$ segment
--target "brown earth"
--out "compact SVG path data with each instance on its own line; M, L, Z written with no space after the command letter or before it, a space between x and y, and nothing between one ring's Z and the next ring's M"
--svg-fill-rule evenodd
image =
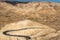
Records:
M32 27L32 26L35 26L35 23L34 22L36 22L36 25L38 25L39 24L39 26L36 26L36 27L40 27L40 26L43 27L43 25L46 25L44 27L46 27L47 29L44 30L46 30L50 28L47 28L47 26L55 30L53 33L48 34L48 36L44 36L42 39L40 39L41 37L38 37L37 40L49 40L49 39L47 39L48 36L49 36L50 38L53 38L53 39L50 39L50 40L59 40L58 38L54 37L55 34L60 34L60 33L58 33L58 32L60 32L59 30L60 30L60 3L51 3L51 2L31 2L31 3L24 4L24 3L19 3L15 5L12 5L13 4L5 3L5 2L0 2L0 31L1 33L0 33L0 37L1 39L0 40L16 40L15 36L14 38L13 37L11 37L10 36L8 37L8 36L5 36L2 34L3 31L8 30L12 28L12 29L15 29L16 28L17 29L17 28L21 28L21 27L19 27L20 25L18 25L18 22L23 21L23 20L30 20L30 21L33 21L31 23L27 22L28 24L26 26L23 26L23 27L26 27L28 25L28 26ZM15 23L17 23L17 27ZM50 29L50 31L54 31ZM25 21L23 23L26 23ZM21 39L21 40L24 40L24 39ZM31 40L34 40L34 39L31 39ZM34 25L32 25L32 24L34 24ZM40 24L42 24L41 26ZM57 33L56 31L58 31ZM52 37L52 35L54 36ZM37 24L37 23L39 23ZM31 26L30 25L31 24ZM8 25L6 26L6 25ZM34 31L34 32L36 32ZM45 31L45 32L47 32ZM9 38L11 38L9 39ZM32 23L33 22L33 23ZM25 24L24 24L25 25ZM29 25L28 24L29 24ZM12 26L13 25L13 26ZM14 27L15 27L15 28ZM42 31L41 31L42 32ZM14 32L13 33L14 33ZM29 33L29 32L28 32ZM55 33L56 32L56 33ZM40 34L40 33L39 33ZM50 35L50 36L49 36ZM51 36L51 37L50 37ZM19 39L20 39L20 38ZM46 39L45 38L46 38ZM56 38L56 39L55 39Z

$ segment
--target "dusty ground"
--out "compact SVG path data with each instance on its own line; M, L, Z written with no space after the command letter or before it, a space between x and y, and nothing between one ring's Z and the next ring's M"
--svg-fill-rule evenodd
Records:
M32 3L27 3L27 4L25 4L24 3L22 4L22 3L19 3L15 5L12 5L4 2L0 2L0 31L1 33L0 33L1 36L0 37L1 39L0 40L15 40L16 38L15 37L14 38L9 36L9 37L8 36L4 36L2 33L3 31L2 30L7 30L8 29L8 30L12 28L14 29L14 27L13 26L16 25L15 23L21 22L19 22L24 20L29 20L33 22L36 22L39 23L39 25L42 24L41 26L43 25L46 25L44 27L46 27L48 30L49 28L47 28L46 26L50 27L51 28L55 30L52 34L49 35L52 35L55 34L55 31L59 31L60 30L60 3L50 3L50 2L32 2ZM39 39L39 37L37 38L37 40L49 40L49 39L46 39L44 38L44 39ZM50 40L60 40L59 39L55 37L53 39L50 39ZM15 26L15 28L21 28L21 27L18 27L21 26L19 25L19 26L17 25L17 27ZM6 27L6 25L11 25ZM15 25L11 26L12 25L12 23ZM49 36L46 36L46 38ZM24 39L21 39L21 40L24 40ZM31 39L31 40L34 40L34 39ZM33 24L35 24L35 23L33 23ZM38 25L37 23L36 25ZM8 37L7 39L6 37ZM35 25L32 25L35 26ZM56 33L59 34L59 33ZM25 23L23 22L23 23ZM9 28L9 27L11 27ZM9 38L11 38L9 39ZM29 23L29 22L28 22ZM32 23L31 23L32 24ZM25 25L25 24L24 24ZM26 27L26 26L25 26ZM40 27L40 26L39 26ZM45 30L46 30L46 29ZM51 30L50 30L51 31ZM45 31L46 32L46 31ZM18 39L17 39L18 40Z

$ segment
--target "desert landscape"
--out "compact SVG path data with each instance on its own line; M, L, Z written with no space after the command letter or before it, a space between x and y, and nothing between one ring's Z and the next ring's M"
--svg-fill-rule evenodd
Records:
M35 2L23 3L19 3L13 4L5 2L0 2L0 40L60 40L60 3L50 2Z

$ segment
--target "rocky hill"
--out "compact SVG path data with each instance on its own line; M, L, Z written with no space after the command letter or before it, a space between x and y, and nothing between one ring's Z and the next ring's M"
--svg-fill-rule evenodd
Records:
M45 27L46 27L47 29L50 29L46 27L47 26L55 30L53 33L55 34L55 31L58 31L56 32L58 34L57 32L60 30L60 3L51 3L51 2L30 2L30 3L18 3L14 5L10 4L10 3L6 3L6 2L0 2L0 32L1 32L0 34L1 35L0 38L1 38L1 40L8 40L10 37L7 38L5 36L1 34L4 30L6 30L6 28L9 28L7 30L12 28L14 29L18 27L18 28L22 28L18 26L22 25L22 24L18 25L20 23L20 21L24 21L23 23L23 25L25 25L25 26L22 26L22 27L26 27L28 25L28 27L30 27L28 24L31 24L31 28L32 26L34 27L35 24L34 24L34 22L38 23L38 24L35 25L38 25L39 24L39 27L43 25L40 25L40 24L46 25ZM25 25L26 22L24 20L30 20L30 21L33 21L31 23L27 22L27 25ZM37 40L45 40L45 38L44 39L37 39ZM11 40L15 40L15 39L11 38ZM55 38L50 40L56 40ZM45 36L47 38L48 36ZM49 40L49 39L46 39L46 40ZM17 23L16 25L15 23ZM33 26L32 24L34 24ZM33 38L32 40L34 40ZM39 24L39 23L41 23ZM6 25L8 25L6 26ZM14 27L16 27L14 28ZM52 37L52 36L50 38ZM33 23L32 23L33 22ZM12 23L13 23L13 24ZM38 27L38 26L37 26ZM46 32L46 31L45 32ZM51 34L52 35L52 34ZM57 35L58 36L58 35ZM54 37L54 36L53 36ZM23 40L23 39L22 39ZM59 40L59 39L58 40Z

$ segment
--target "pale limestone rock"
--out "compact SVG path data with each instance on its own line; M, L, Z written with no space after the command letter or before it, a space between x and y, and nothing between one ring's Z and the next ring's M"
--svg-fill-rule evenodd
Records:
M24 20L22 21L17 22L9 24L8 24L3 28L2 29L1 31L0 29L1 34L0 32L0 37L3 37L0 39L4 39L8 40L10 38L11 40L11 37L3 35L2 32L9 30L16 30L19 31L14 31L8 32L8 34L15 35L26 35L31 37L31 40L36 40L37 39L38 40L48 39L49 40L51 38L56 37L60 34L56 33L56 30L48 26L35 22L28 20ZM15 38L13 36L12 40L14 39L14 40L18 39L16 38L23 40L26 40L23 38L18 38L19 37ZM23 28L28 28L25 30L20 30L17 29L25 29ZM45 35L45 36L44 37L44 35ZM6 37L7 37L7 38L6 39ZM35 39L35 38L36 38L36 39Z

